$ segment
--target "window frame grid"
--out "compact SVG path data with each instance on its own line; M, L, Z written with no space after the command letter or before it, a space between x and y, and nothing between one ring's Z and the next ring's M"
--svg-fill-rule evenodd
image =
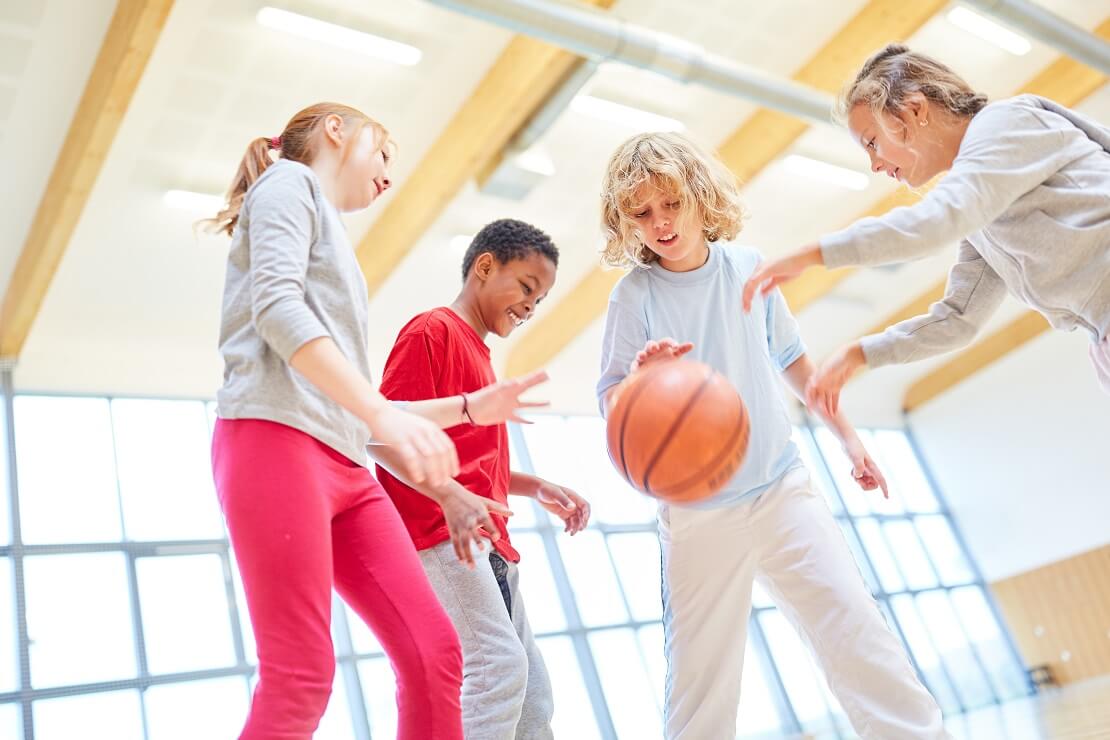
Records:
M149 737L144 690L153 686L240 675L247 694L258 667L247 660L242 630L244 619L236 592L227 537L216 539L139 541L129 540L125 524L117 458L113 460L122 536L121 542L72 543L24 545L21 536L12 372L10 365L0 365L0 390L3 396L5 445L2 453L7 456L11 542L0 547L0 557L10 558L13 575L19 689L0 694L0 703L19 704L25 740L33 739L33 701L117 690L139 690L144 736ZM26 609L24 558L29 556L121 552L126 557L128 588L138 675L134 678L36 689L31 687L30 645ZM906 575L883 524L893 521L907 521L938 585L887 592L879 582L873 596L882 603L919 676L925 680L890 602L891 596L908 595L919 620L927 626L916 600L920 593L943 591L972 656L988 685L995 704L1001 702L998 681L987 668L979 644L971 639L964 615L950 598L955 589L977 588L982 595L1015 667L1024 669L1020 654L944 497L922 455L908 419L903 429L889 429L904 434L917 465L937 502L937 511L851 514L825 456L813 435L814 423L808 416L797 428L809 450L820 486L835 496L841 511L833 516L840 524L846 521L860 545L860 553L873 573L875 564L856 526L857 519L874 519L904 581ZM236 665L219 668L153 675L149 674L136 565L138 558L216 553L220 559ZM602 738L617 738L589 640L591 634L617 630L632 630L661 625L660 619L636 619L609 538L614 535L658 532L655 520L629 524L591 523L590 528L601 535L609 563L616 577L617 597L629 616L626 621L587 626L582 619L557 539L559 532L545 509L532 501L536 524L511 531L540 535L567 628L535 634L537 638L564 637L571 639L581 674ZM347 613L338 596L333 596L333 630L337 667L347 695L347 711L356 740L371 740L370 717L357 668L360 662L385 658L381 650L359 653L354 650ZM748 624L754 659L758 660L784 733L802 730L758 617L776 606L753 606ZM970 580L945 585L934 555L918 530L914 519L925 515L942 517L951 529L953 540L972 576ZM523 472L535 473L523 429L514 423L509 427L516 459ZM962 713L968 709L928 628L924 631L939 659L939 669L950 685ZM841 738L840 718L834 715L823 696L832 731ZM198 402L210 409L211 399L179 398L149 399ZM19 394L87 398L89 394L67 393ZM91 396L112 401L118 398L147 399L143 396ZM1033 691L1027 675L1021 670L1026 696ZM115 458L117 443L112 415L112 450ZM207 414L209 434L213 433L211 414Z

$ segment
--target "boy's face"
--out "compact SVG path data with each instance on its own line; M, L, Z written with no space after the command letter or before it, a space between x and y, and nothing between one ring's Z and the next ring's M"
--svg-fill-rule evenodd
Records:
M477 296L479 312L487 329L503 338L509 336L513 330L531 318L537 306L546 296L555 282L556 268L552 261L540 252L531 252L527 256L501 263L489 252L479 254L471 271L479 281Z
M645 245L664 261L673 263L682 261L696 250L705 248L704 228L696 208L685 207L680 196L666 192L651 184L645 183L636 194L638 206L630 215L642 233Z

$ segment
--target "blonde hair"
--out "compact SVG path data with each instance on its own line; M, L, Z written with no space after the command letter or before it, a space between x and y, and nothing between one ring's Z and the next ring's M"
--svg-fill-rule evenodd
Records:
M270 150L278 150L282 158L310 165L315 157L318 138L314 135L329 115L339 115L347 126L357 126L356 134L366 127L374 131L377 149L393 150L394 146L387 130L379 123L357 109L342 104L325 102L313 105L296 113L286 125L279 137L258 137L250 142L227 192L225 205L214 218L204 219L199 223L211 231L232 234L237 223L244 198L250 187L273 162L270 155ZM358 137L351 135L344 144L343 160L349 154L349 148Z
M906 97L912 93L919 93L951 115L970 118L979 112L988 102L987 96L974 90L966 81L944 64L926 55L912 51L902 44L889 44L866 61L854 79L839 96L833 115L842 125L858 105L867 104L881 125L884 119L880 114L887 113L897 118L902 111Z
M601 197L605 243L601 258L603 263L616 267L647 266L659 257L645 244L646 240L634 220L634 215L643 205L639 191L643 185L649 184L680 199L683 215L693 205L701 219L705 239L709 242L733 239L740 232L745 214L735 176L717 159L683 136L671 133L648 133L635 136L624 142L610 158L603 182Z

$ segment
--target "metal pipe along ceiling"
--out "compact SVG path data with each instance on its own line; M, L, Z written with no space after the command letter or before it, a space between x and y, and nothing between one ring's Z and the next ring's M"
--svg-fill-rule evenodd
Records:
M586 57L604 61L616 61L654 71L680 81L699 84L752 101L762 106L815 122L829 123L832 97L826 93L788 80L783 80L709 52L700 46L675 36L630 24L615 16L577 5L539 0L428 0L434 4L470 15L551 43Z
M1110 75L1110 43L1027 0L963 0L964 3L992 16L1005 25L1025 33L1055 48L1061 52L1105 74Z

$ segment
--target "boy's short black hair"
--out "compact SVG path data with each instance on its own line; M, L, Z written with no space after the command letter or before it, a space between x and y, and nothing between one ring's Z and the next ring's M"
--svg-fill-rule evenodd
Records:
M548 235L533 225L514 219L499 219L484 226L472 240L465 254L462 265L462 277L465 282L476 259L482 253L489 252L502 264L525 257L537 252L547 257L557 268L558 262L558 250Z

